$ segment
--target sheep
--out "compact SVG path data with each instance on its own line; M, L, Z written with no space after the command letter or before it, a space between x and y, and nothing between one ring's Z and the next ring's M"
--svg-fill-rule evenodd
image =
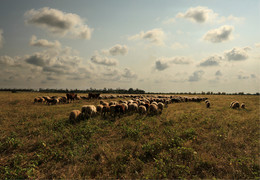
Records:
M156 104L154 105L158 106L158 103L155 101L154 101L150 104Z
M134 102L133 100L128 100L128 105Z
M159 102L158 105L158 111L159 109L161 114L162 113L164 106L165 105L161 102Z
M97 114L97 110L95 106L93 105L83 105L81 111L84 116L84 119L87 119L96 115Z
M237 102L236 101L232 101L230 104L230 108L232 108L233 103Z
M128 106L129 111L132 112L136 112L138 109L138 105L135 103L130 103Z
M113 105L117 105L118 103L114 101L111 101L109 104L109 106Z
M72 123L74 123L82 119L83 114L78 110L75 110L71 111L71 112L69 116L69 121Z
M116 105L111 105L110 108L110 115L115 117L116 109Z
M102 115L105 117L107 113L111 112L110 111L110 106L108 105L103 105L102 111Z
M206 104L206 108L210 108L210 104L211 105L209 101L207 101Z
M97 105L96 107L97 111L97 113L102 114L103 105L99 104L101 105Z
M125 106L121 104L117 104L115 107L115 109L114 118L118 113L119 119L121 114L125 114Z
M237 101L233 103L232 106L233 109L238 109L240 106L239 102Z
M245 109L245 103L241 103L241 107L240 105L241 109Z
M154 104L151 104L149 110L150 114L157 114L158 112L158 106Z
M122 103L122 104L125 108L125 112L127 112L128 111L128 107L127 103Z
M144 105L140 105L138 108L139 115L140 114L145 114L146 112L146 107Z

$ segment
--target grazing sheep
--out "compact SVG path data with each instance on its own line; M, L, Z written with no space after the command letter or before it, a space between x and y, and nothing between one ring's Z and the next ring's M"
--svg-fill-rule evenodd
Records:
M138 108L139 115L140 114L145 114L146 112L146 107L144 105L140 105Z
M158 114L158 106L154 104L151 104L149 110L150 114Z
M93 105L83 105L81 111L84 116L84 119L87 119L96 115L97 114L97 110L95 106Z
M101 105L97 105L96 107L97 111L97 113L102 114L103 105L99 104Z
M211 105L209 101L207 102L206 103L206 108L210 108L210 104Z
M230 104L230 108L232 108L232 105L237 101L232 101Z
M128 110L128 106L127 103L122 103L123 106L125 106L125 112L129 111Z
M233 109L238 109L240 106L239 102L237 101L233 103L232 106Z
M82 116L82 113L78 110L75 110L71 111L71 112L69 116L69 121L73 123L77 122L77 121L81 120Z
M34 103L40 102L38 103L44 103L45 101L45 99L41 97L38 97L34 99Z
M128 100L128 105L134 102L133 100Z
M110 115L115 117L116 109L116 105L111 105L110 108Z
M108 114L110 111L110 106L108 105L103 105L102 114L105 118L106 114Z
M150 104L156 104L154 105L158 106L158 103L155 101L154 101Z
M158 105L158 111L159 109L161 114L162 113L164 106L165 105L161 102L159 102Z
M121 104L117 104L115 107L115 109L114 118L117 114L119 117L119 119L121 114L125 114L125 106Z
M240 105L241 109L245 109L245 104L243 103L241 103L241 107Z
M205 102L205 104L210 101L208 100L203 101Z
M113 105L117 105L118 103L115 101L111 101L109 104L109 106Z
M138 110L138 105L135 103L130 103L128 106L129 112L137 112Z

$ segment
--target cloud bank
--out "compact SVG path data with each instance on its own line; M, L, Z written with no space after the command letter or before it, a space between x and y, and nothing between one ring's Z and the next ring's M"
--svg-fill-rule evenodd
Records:
M4 40L3 35L3 31L4 30L0 29L0 48L4 47L3 46Z
M162 71L168 68L173 64L186 65L192 63L192 62L189 58L185 57L179 57L178 56L174 57L166 58L168 57L161 57L156 60L155 65L155 69L159 71Z
M109 49L107 50L103 50L102 52L103 54L115 56L120 55L126 55L128 52L128 47L125 45L115 44L117 45L115 45Z
M93 30L86 25L81 17L76 14L72 13L68 13L60 11L60 10L47 7L43 7L45 8L37 9L39 10L32 9L28 11L24 14L27 23L30 24L38 26L38 27L46 29L51 32L55 34L57 34L61 36L67 36L79 38L84 39L89 39L91 38L91 34Z
M51 42L45 39L37 39L37 37L33 35L31 38L30 43L28 43L32 46L40 47L53 48L57 48L61 46L60 42L56 40L57 41Z
M250 49L249 47L241 48L236 47L231 50L227 51L225 51L224 54L227 59L227 60L232 61L240 61L248 59L249 55L248 56L248 52Z
M234 27L233 26L225 25L219 28L215 29L213 29L207 32L203 37L204 40L214 43L219 43L230 40L234 37L232 37L232 32L234 29Z
M140 39L149 41L151 43L159 46L164 45L165 34L163 30L161 29L151 29L153 30L145 31L147 32L142 31L138 34L134 35L130 37L129 36L129 40L136 40Z

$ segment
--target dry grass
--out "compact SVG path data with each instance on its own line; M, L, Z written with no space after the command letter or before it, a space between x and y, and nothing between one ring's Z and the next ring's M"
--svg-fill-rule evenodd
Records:
M33 104L34 97L46 95L52 96L57 94L23 93L0 92L0 116L0 179L39 178L49 179L54 178L143 178L157 178L230 178L234 179L243 178L259 178L259 116L259 96L239 96L205 95L211 101L211 108L207 109L204 103L194 103L194 102L171 104L159 116L141 116L137 114L127 115L115 120L97 117L74 124L68 122L70 110L81 109L82 104L97 104L99 101L80 101L75 103L51 106L40 104ZM246 103L246 109L233 110L229 108L230 102L234 100Z

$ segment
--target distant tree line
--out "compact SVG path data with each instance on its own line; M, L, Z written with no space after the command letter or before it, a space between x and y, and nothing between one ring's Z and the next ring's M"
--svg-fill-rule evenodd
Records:
M96 89L92 88L84 90L74 89L57 89L41 88L37 89L39 90L31 89L26 89L8 88L2 88L0 91L10 91L14 93L19 92L36 92L53 93L99 93L106 94L104 93L111 94L145 94L145 91L137 88L136 89L130 88L128 90L119 88L115 89L109 88L100 89Z
M160 92L156 93L152 92L146 92L143 90L136 88L137 89L130 88L127 90L128 89L115 88L117 89L107 88L99 89L91 88L83 90L75 89L52 89L48 88L30 89L29 89L9 88L1 88L0 91L10 91L14 93L19 92L35 92L54 93L91 93L110 94L165 94L165 95L169 94L178 95L182 94L187 95L260 95L260 92L252 93L237 92L233 93L219 92L214 92L210 91L206 92L202 91L203 92L174 92L164 93Z

